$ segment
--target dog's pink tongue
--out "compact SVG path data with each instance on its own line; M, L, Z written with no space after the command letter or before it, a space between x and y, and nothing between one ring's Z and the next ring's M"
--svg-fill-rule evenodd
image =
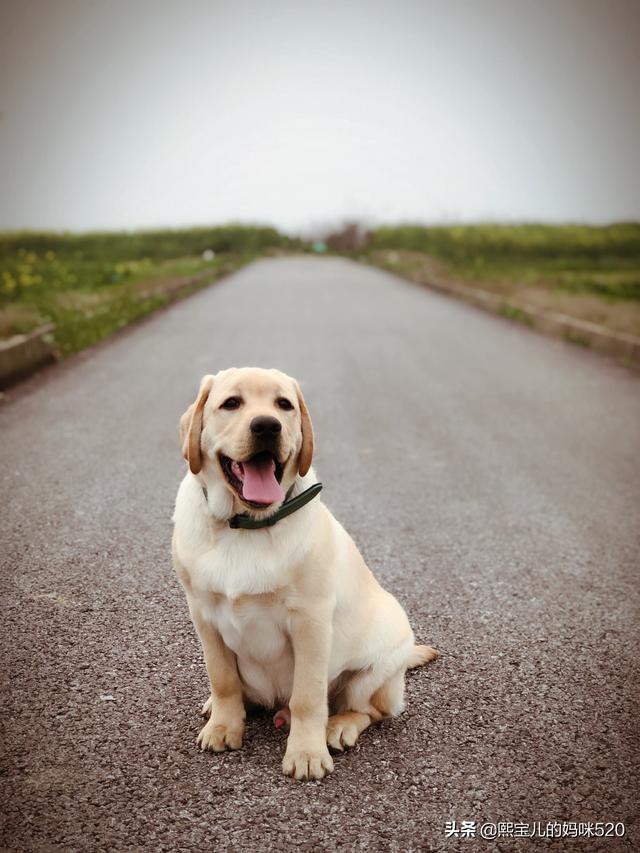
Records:
M285 496L282 488L275 476L275 462L272 458L266 457L243 462L244 473L242 489L242 495L247 500L263 504L269 504L283 500Z

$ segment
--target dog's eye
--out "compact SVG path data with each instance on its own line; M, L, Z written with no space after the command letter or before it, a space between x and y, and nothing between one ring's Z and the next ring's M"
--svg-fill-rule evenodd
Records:
M277 403L278 407L283 410L291 410L294 408L293 405L287 398L282 397L277 399Z
M242 401L239 397L233 396L235 397L230 397L225 400L220 407L220 408L228 410L232 410L237 409L240 407Z

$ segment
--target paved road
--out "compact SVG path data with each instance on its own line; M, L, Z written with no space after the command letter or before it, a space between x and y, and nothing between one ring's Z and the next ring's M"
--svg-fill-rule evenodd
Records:
M640 381L611 362L373 270L341 260L294 258L262 261L20 387L0 408L4 738L2 787L3 825L0 847L27 850L482 850L638 850L638 684L640 453ZM279 367L301 378L316 427L325 500L351 531L374 571L406 606L418 638L441 649L441 661L408 677L408 709L402 717L367 732L354 752L337 758L335 773L323 783L300 784L279 775L284 739L265 715L251 718L244 749L221 757L197 752L195 745L207 683L201 655L169 557L171 503L183 468L175 428L203 373L244 363ZM626 841L445 841L445 821L544 821L626 821Z

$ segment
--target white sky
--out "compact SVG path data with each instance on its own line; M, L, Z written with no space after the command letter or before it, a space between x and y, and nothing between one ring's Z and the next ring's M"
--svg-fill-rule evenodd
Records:
M92 229L217 223L232 220L263 221L294 230L355 216L370 221L506 220L603 221L640 218L640 8L638 0L360 0L336 2L105 0L0 0L0 228Z

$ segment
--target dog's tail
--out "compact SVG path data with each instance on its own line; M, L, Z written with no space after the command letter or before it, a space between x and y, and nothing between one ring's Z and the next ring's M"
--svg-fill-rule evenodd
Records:
M435 660L438 656L438 652L432 647L425 645L415 645L411 653L408 664L408 668L413 668L424 665Z

